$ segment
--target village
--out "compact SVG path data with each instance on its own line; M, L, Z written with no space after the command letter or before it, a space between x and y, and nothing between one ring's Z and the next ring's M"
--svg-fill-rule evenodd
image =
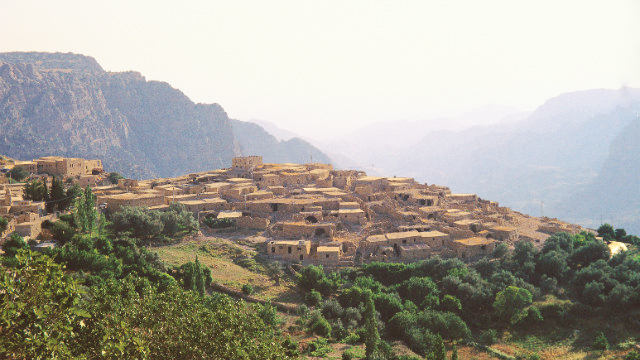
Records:
M499 242L511 245L520 240L528 241L539 247L550 234L561 231L576 233L584 229L555 219L537 218L515 212L494 202L482 199L473 194L454 194L445 186L421 184L409 177L374 177L357 170L335 170L329 164L265 164L260 156L233 157L231 168L190 174L179 177L147 180L118 179L116 185L110 182L100 160L48 157L15 163L14 167L24 167L32 178L50 182L52 176L60 177L67 183L76 183L82 187L91 186L97 197L97 204L105 213L112 213L126 206L139 206L155 210L168 209L172 202L180 203L201 222L227 225L217 231L256 231L264 234L266 256L275 260L305 264L320 264L330 267L347 266L370 261L410 262L436 255L471 260L491 254ZM53 219L60 214L46 214L44 203L24 200L22 196L22 184L0 184L0 215L8 219L8 227L0 236L2 240L14 232L28 239L39 239L42 221Z

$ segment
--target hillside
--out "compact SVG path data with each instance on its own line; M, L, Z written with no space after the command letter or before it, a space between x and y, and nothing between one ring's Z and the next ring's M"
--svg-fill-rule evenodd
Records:
M241 154L273 156L273 161L304 158L313 153L324 162L323 154L301 139L285 144L280 144L270 136L252 137L260 129L252 129L253 133L245 133L243 127L232 128L232 122L219 104L195 104L183 93L166 83L147 80L137 72L112 73L104 71L93 58L75 54L21 53L0 53L0 126L3 130L0 153L18 159L29 159L52 154L90 158L103 158L105 169L121 169L125 176L136 178L164 177L228 166L230 157ZM242 152L243 148L257 153Z
M601 215L605 222L609 222L635 233L640 232L640 188L638 184L640 180L640 174L638 170L640 166L640 120L636 118L626 126L612 142L607 158L598 176L583 189L561 202L561 210L569 215L566 218L588 224L593 227L599 226Z
M495 125L479 126L460 131L442 130L429 132L425 130L426 124L414 124L414 130L399 125L406 133L406 141L391 146L381 141L350 141L346 139L340 144L333 144L331 151L350 155L361 167L374 174L404 174L429 183L447 184L456 192L472 192L523 212L540 215L542 200L545 215L578 221L574 214L561 204L563 200L586 187L599 175L609 153L609 146L635 116L635 112L640 108L640 89L623 88L619 90L600 89L563 94L551 99L530 114L503 114L502 122L494 121ZM371 138L381 139L384 133L392 133L388 125L379 127L376 132L370 127L366 129ZM606 189L596 189L594 184L590 189L605 194ZM621 213L631 212L633 208L620 208ZM630 177L626 183L638 185ZM422 134L419 140L415 140L415 134Z
M321 151L299 138L293 138L286 140L279 140L274 136L269 133L262 127L254 123L235 120L231 120L231 125L236 138L240 145L240 152L245 155L259 154L263 156L264 161L275 163L280 162L301 163L312 162L331 163L331 159Z

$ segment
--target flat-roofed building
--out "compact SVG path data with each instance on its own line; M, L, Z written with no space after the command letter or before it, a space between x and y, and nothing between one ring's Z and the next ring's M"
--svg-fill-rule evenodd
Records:
M278 259L290 261L301 261L308 260L311 248L311 242L307 240L275 240L267 242L267 254L271 257Z

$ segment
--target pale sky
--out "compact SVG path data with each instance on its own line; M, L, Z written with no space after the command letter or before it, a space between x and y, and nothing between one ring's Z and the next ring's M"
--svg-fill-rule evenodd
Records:
M533 110L547 99L564 92L596 88L640 87L640 1L425 1L130 1L58 0L54 1L0 0L0 52L23 51L72 52L92 56L108 71L139 71L149 80L165 81L183 92L195 102L219 103L232 118L242 120L261 119L306 136L322 135L334 131L345 132L372 122L400 120L421 120L444 115L457 115L486 104L514 106L524 110Z

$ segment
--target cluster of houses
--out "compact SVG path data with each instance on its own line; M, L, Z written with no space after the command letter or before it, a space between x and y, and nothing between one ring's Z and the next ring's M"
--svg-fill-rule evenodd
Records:
M98 196L98 203L112 213L125 206L142 206L157 210L167 209L172 202L179 202L202 221L206 218L231 221L233 226L230 231L260 231L267 237L265 249L267 256L281 261L338 266L371 261L413 261L437 254L442 256L472 259L491 254L499 241L511 244L521 239L539 243L550 235L536 229L522 229L518 222L526 217L494 202L481 199L473 194L452 194L448 187L420 184L411 178L367 176L364 172L352 170L336 170L329 164L265 164L260 156L234 157L231 168L185 175L180 177L139 181L121 178L117 185L95 187L94 191ZM553 226L564 226L563 231L577 232L580 228L561 222L547 222L536 218L541 231Z
M48 189L51 189L53 177L57 177L68 184L76 183L83 187L90 185L95 186L105 181L106 175L103 171L101 160L87 160L79 158L67 158L55 156L44 157L30 161L3 161L0 165L0 172L7 173L16 168L23 168L28 175L27 180L38 180L47 184ZM40 237L42 229L42 222L46 220L53 220L57 214L47 214L45 210L45 203L41 201L24 200L23 191L25 183L19 183L11 184L8 178L0 175L0 216L6 219L8 224L5 230L0 233L0 243L14 232L27 239L36 239Z
M402 262L419 260L434 255L472 259L491 254L500 241L510 245L519 240L543 242L552 230L576 232L581 228L555 220L532 218L471 194L454 194L445 186L421 184L408 177L375 177L356 170L336 170L329 164L265 164L260 156L233 157L231 168L190 174L179 177L144 180L120 179L117 184L105 184L101 164L98 160L68 159L53 157L37 159L27 165L34 174L47 173L77 180L93 176L93 180L84 182L83 186L91 185L101 207L107 212L114 212L126 206L141 206L156 210L168 209L174 201L181 204L205 224L232 223L232 227L225 227L224 231L259 231L268 239L265 244L265 254L274 260L331 266L343 266L372 261ZM0 214L40 214L25 216L11 226L16 232L21 224L38 223L44 210L42 205L13 199L12 185L5 185L5 198Z

